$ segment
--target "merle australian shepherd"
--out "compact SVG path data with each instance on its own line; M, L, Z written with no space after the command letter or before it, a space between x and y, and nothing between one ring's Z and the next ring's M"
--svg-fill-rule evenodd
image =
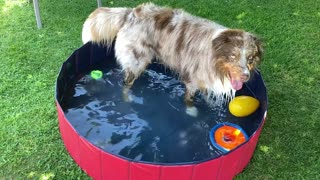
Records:
M115 39L115 53L117 60L124 72L124 87L123 92L126 100L128 91L138 77L154 59L179 75L180 79L186 86L185 100L187 107L187 113L196 117L197 111L192 102L195 92L199 91L204 95L209 103L229 100L233 98L237 90L241 89L244 83L249 80L251 72L255 69L256 65L261 61L262 51L261 43L255 35L238 29L231 29L223 26L211 21L191 15L180 9L174 9L158 6L151 3L147 3L134 8L99 8L90 14L83 26L82 36L83 44L89 41L110 47Z

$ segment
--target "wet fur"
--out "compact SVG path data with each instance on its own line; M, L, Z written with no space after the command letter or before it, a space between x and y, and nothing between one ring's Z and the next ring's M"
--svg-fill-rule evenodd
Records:
M208 102L221 102L232 99L235 93L232 82L238 83L238 88L250 78L250 73L261 60L262 50L260 41L252 34L242 30L230 29L208 20L193 16L179 9L173 9L165 7L160 7L150 3L143 4L135 8L99 8L92 13L85 22L83 27L82 38L84 43L92 41L109 47L116 38L115 47L115 52L117 60L125 73L125 88L124 92L127 92L134 82L155 57L161 63L172 70L178 73L181 80L186 85L186 91L185 100L188 107L192 107L192 99L196 91L202 92L207 98Z

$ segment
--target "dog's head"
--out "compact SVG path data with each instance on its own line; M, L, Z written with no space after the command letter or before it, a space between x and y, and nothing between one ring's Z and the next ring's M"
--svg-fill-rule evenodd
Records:
M228 77L234 90L238 90L242 88L243 83L249 80L251 72L256 68L256 65L260 63L263 51L262 49L260 40L252 34L246 32L241 30L225 30L215 38L212 42L214 53L214 67L220 74L221 76Z

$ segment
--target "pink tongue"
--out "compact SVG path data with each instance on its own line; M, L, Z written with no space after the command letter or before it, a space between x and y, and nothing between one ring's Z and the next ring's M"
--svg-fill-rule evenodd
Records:
M242 88L243 84L244 83L238 80L234 80L236 79L231 78L231 84L233 88L233 89L238 90L240 90Z

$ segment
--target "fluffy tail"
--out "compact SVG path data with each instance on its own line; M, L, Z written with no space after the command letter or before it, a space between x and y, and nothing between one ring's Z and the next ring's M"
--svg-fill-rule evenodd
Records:
M100 44L110 46L115 38L117 34L120 29L125 23L127 21L127 17L132 10L133 9L125 8L99 8L92 12L86 20L83 26L82 33L82 40L84 44L90 41Z

